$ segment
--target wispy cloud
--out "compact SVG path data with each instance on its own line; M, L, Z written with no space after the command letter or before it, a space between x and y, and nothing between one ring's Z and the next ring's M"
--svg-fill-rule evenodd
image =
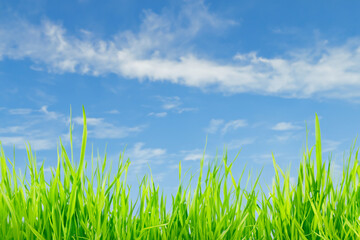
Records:
M60 119L58 118L62 117L62 115L57 113L54 111L48 111L48 106L43 106L42 108L41 106L40 112L44 114L47 118L52 119Z
M133 148L128 151L128 155L132 157L134 161L142 161L151 159L156 157L163 156L165 153L166 155L166 150L161 148L144 148L145 144L141 142L139 142L135 144Z
M270 153L266 153L268 154L258 154L250 156L250 159L256 163L261 164L267 164L272 163L272 154Z
M26 144L29 143L32 149L37 150L47 150L55 148L57 143L57 137L51 138L32 138L28 136L0 136L1 143L5 146L15 146L20 149L26 149Z
M211 89L228 93L238 93L249 92L267 95L277 95L287 97L306 98L315 96L350 99L360 97L360 70L358 66L360 61L360 38L355 38L336 46L330 44L326 41L311 48L294 50L275 57L258 56L256 52L244 53L234 53L234 58L225 62L197 56L188 44L196 36L205 28L215 28L220 29L224 26L234 25L231 21L224 20L209 12L203 1L191 1L186 4L177 16L166 13L158 14L151 11L145 11L145 17L138 32L125 31L118 34L111 39L98 39L89 35L79 37L68 33L62 26L47 20L40 25L34 25L22 20L15 20L0 25L0 59L7 57L13 59L21 59L28 58L38 65L44 66L51 72L62 73L67 72L94 75L113 73L123 77L154 81L166 81L177 84L204 89ZM170 110L173 105L166 105Z
M9 133L18 133L23 131L27 128L24 126L10 126L6 127L0 128L0 134Z
M8 113L12 115L17 115L16 118L18 118L20 123L16 125L9 125L3 124L0 130L0 141L2 141L3 146L14 146L19 149L25 149L28 142L34 150L43 150L54 149L57 145L59 135L65 136L62 131L66 129L66 119L63 114L52 111L49 111L47 106L44 106L39 109L22 108L8 109ZM66 143L68 141L67 137L63 139Z
M293 124L294 123L288 122L280 122L278 123L270 129L272 129L273 130L280 131L295 130L300 129L302 128L298 126Z
M219 128L223 125L224 121L223 119L211 119L208 127L206 128L205 129L206 132L209 133L213 134L217 132Z
M186 112L190 112L199 110L197 109L199 108L185 107L183 108L181 108L177 109L177 113L182 114L180 113Z
M247 126L247 124L246 120L240 119L236 119L238 120L233 120L226 123L222 130L222 134L226 134L228 131L233 130L237 130L239 128Z
M283 28L275 27L277 28L272 28L271 31L276 34L289 35L296 35L300 34L301 30L295 27L281 27Z
M246 120L240 119L233 120L226 122L222 119L211 119L208 127L205 128L205 131L212 134L217 133L220 128L221 130L221 134L225 135L228 131L232 130L236 130L239 128L244 127L248 125Z
M86 120L86 125L91 126L97 126L101 125L104 121L104 119L102 118L95 118L87 117ZM79 125L83 125L84 121L83 117L75 117L74 119L73 117L73 122Z
M127 137L133 134L141 132L145 127L144 125L131 127L123 126L117 126L111 123L107 122L102 118L94 118L88 117L90 118L86 118L87 124L90 127L88 131L90 137L101 139L118 139ZM75 124L82 125L83 125L83 118L81 117L75 117L73 120Z
M155 163L163 158L166 154L166 149L162 148L144 148L145 144L141 142L138 142L130 149L126 152L126 155L130 158L131 164L134 168L135 172L139 172L142 168L147 167L147 163L154 162L156 162Z
M273 141L278 142L282 142L287 141L289 140L297 137L297 135L292 134L294 133L286 132L286 133L274 136L275 137L270 140L272 143Z
M185 112L196 111L197 109L198 108L188 107L182 107L183 103L180 98L181 97L175 96L170 97L162 96L157 96L157 99L162 103L161 108L167 112L155 113L149 113L153 116L157 116L154 114L159 114L161 115L157 117L167 116L164 114L171 111L175 113L181 114Z
M120 111L119 111L115 109L108 111L105 113L110 114L120 114Z
M206 161L210 156L208 154L204 154L204 150L200 149L194 149L192 150L184 150L179 153L183 155L184 156L180 159L186 161L198 161L202 159L203 157Z
M18 108L14 109L9 109L8 112L13 115L27 115L33 112L33 110L28 108Z
M325 139L323 140L322 141L323 146L322 147L322 151L323 153L332 152L338 149L338 148L341 144L343 142L339 141Z
M162 108L166 110L169 110L178 108L182 103L179 97L177 96L173 96L175 97L159 97L159 99L162 103L163 102Z
M234 149L239 150L245 145L249 145L254 143L255 142L255 138L246 138L244 139L238 139L232 140L229 142L225 144L227 148L227 149L231 150Z
M89 131L89 133L94 135L92 136L95 138L105 139L114 138L124 138L129 136L133 134L141 132L144 128L144 126L126 127L118 127L111 124L107 124L100 127L94 129L93 131Z
M53 119L51 120L63 118L63 115L53 111L49 111L48 108L48 106L43 106L39 109L23 108L18 108L8 109L8 113L12 115L25 115L36 114L40 113L41 115L46 117L48 119Z
M43 150L56 148L59 136L62 136L63 143L69 142L69 134L65 134L68 130L69 118L58 112L50 111L47 106L44 106L39 109L9 109L9 113L19 115L18 117L23 119L22 124L12 125L3 125L0 129L0 139L5 147L14 145L20 149L25 149L25 143L29 142L34 150ZM108 122L103 118L99 118L87 117L88 133L89 137L100 139L118 139L127 137L140 132L146 127L144 125L134 126L118 126ZM83 117L74 117L72 120L75 125L83 125ZM76 138L73 139L76 143Z
M44 90L42 90L37 88L33 88L35 89L31 89L31 94L28 94L27 97L29 100L37 104L38 105L51 105L57 102L57 97L51 94L50 94ZM40 80L43 82L48 84L52 84L54 83L50 80L46 79L47 80Z
M156 112L152 112L148 114L148 116L152 116L160 118L165 117L167 116L167 112L162 112L154 113Z
M264 165L268 164L272 164L273 160L272 157L272 153L259 153L261 154L256 154L249 156L249 159L254 162L260 164L264 164ZM276 159L280 157L284 157L284 155L280 153L273 153L275 158ZM290 158L285 158L288 159Z

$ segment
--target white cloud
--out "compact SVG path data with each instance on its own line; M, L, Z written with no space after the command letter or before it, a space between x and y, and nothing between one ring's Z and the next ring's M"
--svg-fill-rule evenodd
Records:
M103 118L92 118L88 117L86 118L87 126L91 126L88 130L89 136L92 137L100 139L115 139L124 138L134 133L136 133L141 132L144 128L144 126L126 127L128 126L116 126L111 123L106 122ZM79 125L83 125L83 118L81 117L76 117L73 119L74 123L75 123Z
M300 34L300 29L293 27L281 27L283 28L276 27L278 28L273 28L272 31L273 33L287 35L293 35Z
M159 118L166 117L167 116L167 112L160 112L158 113L152 112L147 115L149 116L154 116Z
M236 130L239 128L247 126L247 124L246 120L241 119L233 120L226 122L222 119L211 119L209 125L205 130L208 133L214 134L215 133L222 127L221 133L224 135L225 134L229 131L232 130Z
M168 166L168 168L172 170L177 169L179 169L179 164L177 163L178 164L173 164Z
M93 118L87 117L86 120L86 125L89 126L97 126L101 125L104 121L104 119L102 118ZM77 124L79 125L83 125L83 117L74 117L72 121Z
M224 134L228 132L230 130L237 130L239 128L247 126L247 122L245 120L241 119L237 119L237 120L230 121L227 123L225 125L222 130L222 134Z
M179 97L177 96L173 96L175 97L158 97L160 101L164 102L163 103L162 108L166 110L169 110L178 108L182 103Z
M181 107L182 103L183 104L180 98L181 97L176 96L170 97L161 96L157 96L157 99L162 102L162 109L166 110L167 111L171 111L180 114L187 112L196 111L197 109L198 108L188 107ZM150 113L151 115L155 115L155 113ZM163 113L160 114L165 116L167 116Z
M135 172L139 172L143 167L147 167L147 163L153 162L157 162L158 161L166 155L166 149L160 148L144 148L145 143L139 142L132 146L134 147L125 153L130 159L131 163L130 167L131 166L135 166L134 167Z
M33 89L30 95L27 96L28 99L33 102L37 105L51 105L57 102L57 97L48 93L49 92L44 91L40 89ZM54 84L51 79L42 79L38 81L48 84Z
M48 111L47 106L43 106L39 111L44 114L46 114L44 115L50 119L58 119L62 117L62 115L57 113L53 111Z
M1 134L8 133L18 133L25 130L26 127L24 126L8 126L10 127L0 128L0 132Z
M219 128L223 125L224 121L223 119L211 119L209 125L205 130L207 133L213 134L217 132Z
M9 114L14 115L28 115L37 113L41 113L43 114L50 120L62 119L63 117L63 115L59 113L53 112L55 111L50 111L48 110L48 106L43 106L38 110L36 110L28 108L18 108L10 109L8 110Z
M120 112L118 110L114 109L109 111L108 111L105 113L112 114L120 114Z
M42 67L31 65L30 68L31 69L35 71L44 71L44 69Z
M16 117L21 124L4 126L0 130L0 140L4 146L14 146L19 149L25 149L27 143L30 143L31 148L35 150L47 150L56 148L59 136L63 135L63 130L69 130L65 127L66 121L63 114L48 110L47 106L44 106L37 110L25 108L21 108L9 109L9 113L17 115ZM68 142L67 138L64 142Z
M338 149L338 148L341 144L343 142L339 141L330 140L324 139L326 140L322 140L322 151L323 153L332 152Z
M196 108L187 107L189 108L180 108L176 111L180 114L184 112L190 112L199 110Z
M202 159L204 157L205 160L209 158L210 156L206 154L204 156L204 151L200 149L193 149L195 150L181 151L181 154L183 154L182 160L183 159L185 161L198 161Z
M272 154L270 153L262 153L264 154L259 154L251 155L249 158L254 162L260 164L271 164L273 163ZM278 154L274 153L274 155L275 159L276 159L281 156L283 156L283 154Z
M228 149L230 150L235 149L239 150L245 145L249 145L254 143L255 141L255 139L253 138L247 138L245 139L236 139L229 142L225 144L227 148Z
M199 153L192 153L187 155L186 155L184 159L184 161L192 161L201 160L204 156L203 154Z
M27 115L33 112L33 110L28 108L18 108L14 109L9 109L8 112L13 115Z
M177 103L166 103L168 104L164 104L163 107L164 109L169 110L177 107L180 105Z
M278 123L270 129L278 131L283 131L292 130L301 129L301 127L297 126L290 122L280 122Z
M276 135L275 138L270 140L270 141L281 142L287 141L293 138L295 138L298 136L288 132L280 135Z
M128 153L133 159L134 161L138 161L147 160L161 156L165 154L166 154L166 150L161 148L144 148L145 143L139 142L134 145L134 146Z
M163 172L159 173L153 174L153 179L155 183L162 182L163 182L164 179L167 174L167 172Z
M166 81L176 84L231 93L251 92L266 95L277 95L287 97L307 98L315 96L324 97L350 99L360 97L360 38L354 38L341 45L333 46L327 43L317 44L312 48L294 50L275 57L262 57L253 52L247 53L234 53L234 59L225 63L208 58L197 56L188 44L202 29L216 28L220 30L227 25L233 25L231 21L225 21L210 13L202 1L191 1L186 3L177 17L165 12L161 14L145 11L145 17L138 32L124 31L110 39L97 39L90 34L79 37L70 34L60 25L46 20L40 25L35 25L20 20L4 23L0 27L0 58L20 59L29 58L40 67L44 66L51 72L63 73L67 72L94 75L113 73L123 77L154 81ZM175 106L170 104L165 106L169 110Z
M143 126L127 127L118 127L111 124L107 124L88 132L93 135L94 138L106 139L113 138L123 138L127 137L132 134L137 133L142 131L144 127Z
M56 137L52 138L37 139L33 139L23 136L0 136L0 140L3 146L15 146L20 149L26 149L26 143L30 143L31 148L34 150L47 150L55 148L57 139Z

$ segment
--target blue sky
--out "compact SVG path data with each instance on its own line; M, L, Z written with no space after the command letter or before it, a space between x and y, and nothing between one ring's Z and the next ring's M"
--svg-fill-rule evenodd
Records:
M206 160L212 160L218 150L220 155L227 146L230 160L242 149L233 169L239 176L245 164L256 173L264 167L262 182L270 184L273 174L271 155L272 151L282 168L292 165L293 175L299 163L306 136L305 121L310 129L309 140L312 145L315 111L320 117L325 157L333 153L333 168L336 174L341 168L343 155L360 131L360 28L359 1L189 1L95 1L87 0L71 1L0 1L0 139L8 156L12 159L12 149L15 144L17 167L25 169L25 142L30 142L39 160L44 160L47 173L56 162L56 147L60 136L69 148L69 114L71 105L73 113L75 150L79 152L82 126L82 104L86 109L89 133L87 155L91 150L91 144L103 155L106 144L108 156L115 160L126 145L126 156L131 158L130 182L136 182L136 176L142 176L150 166L157 182L170 192L177 184L177 167L180 159L184 169L197 170L207 136Z

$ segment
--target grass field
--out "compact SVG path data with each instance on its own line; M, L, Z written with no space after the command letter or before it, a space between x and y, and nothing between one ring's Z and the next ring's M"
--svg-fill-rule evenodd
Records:
M126 178L130 162L125 160L120 156L117 170L115 174L106 173L107 161L103 158L103 164L85 160L85 153L87 134L85 111L80 159L74 162L72 142L70 154L66 151L62 143L59 144L57 168L53 169L50 181L45 181L43 165L39 168L30 146L27 150L28 158L27 176L16 172L13 162L6 157L2 147L0 156L1 170L0 195L0 239L7 239L360 239L360 200L358 151L353 147L348 159L346 159L341 182L337 185L332 182L330 171L330 162L322 161L320 128L317 116L315 123L316 145L310 149L305 148L295 185L290 185L290 172L283 172L273 159L275 178L269 194L259 189L257 176L254 186L249 187L240 185L241 179L234 179L232 172L232 164L228 161L225 153L220 163L213 162L203 171L204 160L201 160L199 177L191 180L196 182L196 189L190 190L190 182L182 182L181 162L179 166L179 177L180 183L176 195L172 196L170 209L166 209L166 199L159 187L154 184L152 176L144 177L140 185L138 198L134 202L130 197L130 189L126 182ZM91 175L86 172L91 168Z

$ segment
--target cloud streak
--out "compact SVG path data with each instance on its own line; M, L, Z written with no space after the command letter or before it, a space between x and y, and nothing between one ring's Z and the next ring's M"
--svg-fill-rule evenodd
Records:
M147 115L149 116L153 116L159 118L166 117L167 116L167 112L162 112L154 113L156 112L151 112Z
M211 156L205 153L204 155L204 150L200 149L194 149L192 150L184 150L179 153L182 155L184 155L179 159L186 161L199 161L204 158L204 160L208 160L210 157Z
M135 134L141 132L146 127L144 126L137 126L131 127L121 126L117 126L111 123L107 122L102 118L92 118L88 117L90 118L86 118L87 124L90 127L88 131L89 132L89 136L94 138L101 139L118 139L127 137L131 135L131 134ZM73 120L75 124L82 125L83 125L83 118L81 117L75 117Z
M301 129L301 127L297 126L290 122L280 122L278 123L271 128L272 130L279 131L283 131L294 130Z
M232 21L225 21L210 13L201 1L192 4L186 4L177 17L165 13L159 14L149 11L145 11L145 17L138 32L122 32L110 39L97 39L89 35L78 36L68 33L64 27L48 20L39 25L34 25L22 20L18 20L0 25L0 59L6 58L15 59L31 59L38 68L45 67L51 72L60 73L73 73L86 74L95 76L112 73L122 77L152 81L165 81L181 85L233 94L250 92L265 95L272 95L298 98L321 97L351 99L360 97L360 39L351 39L342 45L332 46L326 42L311 48L294 50L275 57L268 57L258 56L255 52L245 53L234 53L234 58L225 62L197 56L187 44L205 28L219 28L225 25L232 25Z
M47 106L43 106L39 109L21 108L8 109L7 113L11 115L16 115L21 121L16 125L11 125L4 123L3 124L0 129L0 140L3 146L7 146L11 147L14 146L19 149L26 149L26 144L29 144L33 150L43 150L56 149L58 140L59 140L58 136L62 136L63 143L67 143L69 140L67 136L61 131L68 129L66 127L66 119L63 114L52 111L49 111Z
M231 150L236 149L234 150L239 150L245 145L249 145L254 143L255 141L255 139L253 138L247 138L243 139L236 139L229 142L224 145L228 148L227 149Z
M166 111L157 113L153 112L149 113L149 116L162 117L168 116L167 115L167 113L170 112L174 112L178 114L181 114L185 112L197 111L198 110L197 108L189 107L182 107L183 103L180 98L181 97L175 96L169 97L161 96L157 96L157 99L161 102L162 102L161 108Z
M237 130L239 128L247 126L247 124L246 120L241 119L237 119L237 120L230 121L227 123L225 125L222 130L222 134L226 134L228 131L233 130Z
M246 120L242 119L231 120L231 121L226 122L222 119L211 119L208 127L204 128L207 133L213 134L217 133L220 128L221 130L221 134L224 135L228 132L232 130L236 130L240 128L244 127L248 125Z
M137 174L140 171L145 167L146 168L148 163L158 163L164 157L167 153L166 149L162 148L146 148L144 143L140 142L138 142L134 144L133 148L126 152L126 156L128 156L129 157L131 161L131 165L134 169Z
M15 146L20 149L26 149L27 144L29 143L32 149L37 150L47 150L52 149L56 147L56 142L57 138L56 137L52 138L46 137L48 138L34 138L32 139L26 136L0 136L1 143L5 146Z
M207 133L213 134L217 132L219 128L223 125L224 121L223 119L211 119L209 125L205 130Z

